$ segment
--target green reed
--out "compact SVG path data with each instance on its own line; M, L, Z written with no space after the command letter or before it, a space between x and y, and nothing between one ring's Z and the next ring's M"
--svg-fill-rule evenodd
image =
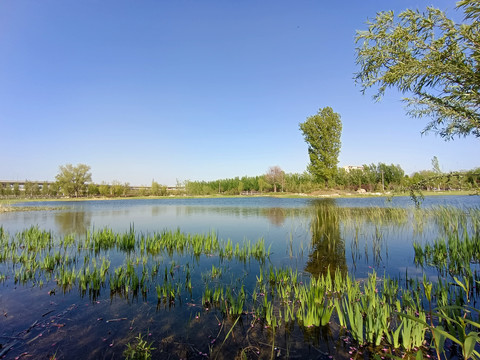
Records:
M471 277L473 273L470 264L480 264L480 233L478 224L480 224L480 211L476 210L461 211L460 209L446 208L441 207L431 210L434 218L441 231L440 235L431 242L428 242L423 245L418 242L413 243L415 255L415 263L420 266L429 266L434 267L443 275L463 275Z
M148 360L152 358L151 352L157 348L153 348L153 342L148 343L145 339L144 341L142 334L139 333L134 342L127 343L126 348L123 353L123 356L128 360Z

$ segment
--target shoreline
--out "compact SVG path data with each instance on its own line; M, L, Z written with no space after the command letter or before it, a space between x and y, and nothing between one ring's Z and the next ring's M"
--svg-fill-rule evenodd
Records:
M397 193L393 192L388 192L382 193L378 192L372 193L355 193L343 191L319 191L310 194L294 193L273 193L245 195L218 195L180 196L176 195L166 196L118 197L72 198L56 198L14 199L0 199L0 213L10 212L25 211L55 210L61 208L57 206L48 207L50 206L41 207L31 206L13 206L11 205L34 202L62 202L105 201L136 200L160 200L193 199L234 198L257 198L261 197L284 198L303 198L307 199L332 198L347 198L396 197L408 197L411 195L406 192ZM480 195L478 192L461 190L453 191L430 191L421 193L424 197L431 196L459 196Z

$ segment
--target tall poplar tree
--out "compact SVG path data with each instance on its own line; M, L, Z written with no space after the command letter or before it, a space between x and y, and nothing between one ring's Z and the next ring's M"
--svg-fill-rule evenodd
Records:
M305 122L299 124L301 130L308 146L308 150L310 161L307 170L315 177L317 181L327 183L333 179L337 170L338 158L341 146L341 137L342 125L340 115L336 113L329 106L319 110L317 114L307 118Z

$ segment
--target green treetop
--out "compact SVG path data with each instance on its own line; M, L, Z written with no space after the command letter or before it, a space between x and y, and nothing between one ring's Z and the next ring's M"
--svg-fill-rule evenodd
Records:
M60 166L60 172L56 176L57 182L65 195L78 197L84 194L87 188L87 184L93 180L91 178L90 167L84 164L79 164L76 166L71 165L73 164L68 164L64 166Z
M301 130L308 145L308 150L310 161L308 167L308 171L320 182L328 182L332 180L337 170L338 158L341 146L341 138L342 125L340 115L336 113L329 106L319 110L317 114L307 118L305 122L299 124Z

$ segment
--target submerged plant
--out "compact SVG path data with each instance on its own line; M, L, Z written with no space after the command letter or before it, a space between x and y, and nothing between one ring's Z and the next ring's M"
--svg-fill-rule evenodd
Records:
M123 354L126 359L131 360L148 360L152 358L151 352L157 348L152 347L153 342L149 343L144 339L140 333L135 339L134 343L129 343L125 346L127 347Z

